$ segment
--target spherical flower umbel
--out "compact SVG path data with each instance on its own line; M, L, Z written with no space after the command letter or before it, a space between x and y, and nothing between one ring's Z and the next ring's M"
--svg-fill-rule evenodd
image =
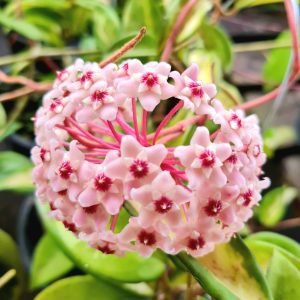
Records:
M257 117L245 116L242 111L225 109L216 97L216 88L213 84L202 82L196 65L191 66L181 74L171 70L171 66L163 62L152 62L144 64L135 59L126 61L122 65L109 64L101 68L95 63L88 63L78 60L71 66L58 73L52 90L44 96L43 104L36 113L35 119L36 147L31 151L34 164L33 179L37 188L37 196L41 201L49 203L50 215L63 223L66 228L93 247L104 253L121 255L125 251L134 251L146 256L151 255L157 247L170 254L185 251L194 256L201 256L213 250L217 244L228 241L252 215L253 208L261 198L260 191L268 185L268 179L262 179L262 166L265 160ZM172 108L156 128L151 121L151 114L162 101ZM172 126L167 124L182 107L191 110L195 115ZM186 131L191 131L191 139L180 146L181 136ZM214 123L216 130L212 132L206 127L207 121Z

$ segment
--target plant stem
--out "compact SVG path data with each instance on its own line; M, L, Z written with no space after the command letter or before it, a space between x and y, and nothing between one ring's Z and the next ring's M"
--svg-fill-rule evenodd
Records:
M116 61L120 59L125 54L132 49L141 41L144 36L146 32L146 27L142 27L137 35L131 40L114 53L106 59L99 63L99 66L102 67L106 66L108 64Z
M255 42L239 44L235 44L233 48L233 51L236 53L252 52L270 50L274 49L291 48L292 46L293 45L289 42L282 42L277 44L275 41L262 41L260 42Z
M0 278L0 289L8 283L12 278L16 276L16 270L14 269L12 269L8 271L1 277Z
M194 258L186 253L182 252L176 255L179 260L185 267L193 276L198 283L202 286L204 290L208 293L214 298L220 300L238 300L238 298L219 281L203 266Z
M168 61L171 55L173 46L174 43L189 13L197 2L197 0L189 0L182 8L171 31L166 43L164 50L161 56L161 61Z

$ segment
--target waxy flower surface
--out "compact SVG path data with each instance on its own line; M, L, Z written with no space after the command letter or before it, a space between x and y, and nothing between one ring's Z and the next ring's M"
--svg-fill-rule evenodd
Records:
M101 68L95 63L86 63L80 60L57 74L52 90L44 96L43 104L36 113L35 120L36 145L31 152L35 166L32 176L37 188L37 198L49 204L51 216L63 223L66 228L93 247L104 253L121 255L126 251L135 251L147 257L158 248L169 254L185 251L194 256L201 256L213 250L217 244L229 241L232 236L240 230L253 213L253 207L259 203L261 190L268 186L268 179L262 179L262 166L265 160L257 117L244 115L243 111L226 109L216 98L216 87L211 83L202 82L196 65L191 66L181 74L171 70L171 66L163 62L152 62L144 64L135 59L126 61L122 65L109 64ZM157 125L152 121L151 113L160 105L171 109ZM168 124L181 108L190 109L194 115L173 125ZM181 137L187 130L191 138L180 145ZM211 133L206 126L208 120L216 129Z

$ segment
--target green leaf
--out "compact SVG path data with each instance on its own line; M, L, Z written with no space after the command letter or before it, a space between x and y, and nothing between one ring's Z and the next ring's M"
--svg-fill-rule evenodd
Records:
M16 270L16 276L14 277L8 282L0 288L0 300L12 300L19 299L25 284L24 278L24 274L17 247L13 240L7 233L0 229L0 277L2 277L7 271L12 270Z
M1 129L5 127L7 120L7 118L5 110L2 104L0 102L0 132L1 130Z
M49 218L47 207L37 203L37 208L43 222L47 230L53 239L57 242L59 246L70 259L81 269L85 272L91 274L100 279L104 277L122 282L132 282L151 281L157 279L164 272L164 264L159 260L153 257L147 258L142 257L135 253L127 253L121 257L114 255L106 255L95 249L91 248L84 242L78 239L70 232L66 230L62 224Z
M0 153L0 190L11 190L19 192L25 192L33 190L33 186L31 176L32 165L29 159L22 155L14 152L8 151L4 151Z
M211 271L217 279L240 299L246 300L261 299L273 299L266 281L255 259L240 237L237 237L232 239L230 243L217 246L213 252L199 259L202 265Z
M150 0L142 0L144 1L136 0L127 0L124 7L122 15L122 26L124 34L126 34L138 31L141 27L146 26L148 33L154 37L156 41L159 41L164 31L164 25L165 23L163 18L164 14L164 8L162 0L158 0L154 1Z
M238 89L233 85L229 84L229 83L222 80L217 84L218 93L216 97L221 101L226 108L230 108L234 107L243 102L242 97Z
M281 3L284 1L282 0L236 0L235 3L234 7L237 9L241 9L245 8L250 7L261 5L264 5L276 3Z
M39 41L47 41L47 36L44 31L37 27L25 21L12 17L5 15L0 9L0 24L3 24L2 25L10 30L12 30L29 39Z
M286 146L295 142L297 138L297 134L294 128L289 126L278 126L280 127L267 128L264 132L263 134L264 150L269 158L273 156L274 155L274 151L278 149L279 148Z
M289 252L295 256L296 257L300 259L300 244L295 241L292 239L280 234L272 232L258 232L260 233L253 234L247 237L246 241L250 241L255 240L267 242L277 246Z
M286 211L288 207L298 194L298 192L296 188L286 186L282 186L273 189L265 194L261 201L259 206L255 209L255 214L260 223L267 227L272 227L276 225L285 215Z
M203 21L203 19L211 9L213 6L212 1L206 0L201 0L203 1L198 1L191 11L179 35L178 36L176 41L179 43L193 36L200 27Z
M0 142L4 140L7 137L18 130L22 125L20 123L16 122L8 122L5 127L0 129Z
M246 243L249 248L254 255L258 263L264 272L266 272L270 261L275 250L278 251L288 259L296 268L300 270L300 259L289 252L283 248L275 244L274 244L264 241L253 239L246 239Z
M262 75L265 82L265 89L270 90L281 83L283 81L289 61L291 53L291 48L279 48L269 51L266 58L266 62L263 67L262 71ZM279 46L282 44L291 44L291 32L282 32L274 42L274 47Z
M228 71L231 66L233 58L233 53L230 39L229 37L222 28L215 25L208 24L207 22L203 22L200 31L201 37L203 41L206 50L214 52L219 58L221 62L223 69Z
M148 57L156 57L158 52L156 42L152 36L148 34L141 40L141 42L136 45L134 49L131 50L121 57L124 59L127 58ZM129 36L124 37L117 41L115 43L111 48L109 52L111 53L117 50L130 40L135 36L136 36L136 32L132 34L127 35Z
M267 273L267 279L271 288L273 294L274 300L281 300L285 299L292 300L296 300L300 299L300 272L294 265L290 263L290 261L277 251L275 250L269 266Z
M114 284L99 280L87 275L88 276L75 276L60 280L44 290L39 294L35 298L35 300L67 300L65 299L80 300L86 299L95 300L137 300L146 299L145 297L139 296L131 292L120 285Z
M94 11L92 16L94 36L97 38L99 44L100 50L101 48L108 49L116 41L119 36L120 32L120 21L116 11L110 6L104 5L98 6Z
M49 234L45 234L40 240L34 251L33 260L31 268L30 279L30 285L32 289L35 289L43 286L61 277L69 272L74 266L73 262L69 260L57 245L53 240Z

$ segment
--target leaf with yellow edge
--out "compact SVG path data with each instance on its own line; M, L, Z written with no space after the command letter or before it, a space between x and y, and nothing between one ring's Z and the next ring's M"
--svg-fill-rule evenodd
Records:
M240 299L247 300L252 300L254 299L259 300L272 299L271 293L265 278L262 272L258 266L255 259L250 251L239 236L235 238L233 238L230 243L217 246L215 251L199 259L202 265L211 271L219 281Z

